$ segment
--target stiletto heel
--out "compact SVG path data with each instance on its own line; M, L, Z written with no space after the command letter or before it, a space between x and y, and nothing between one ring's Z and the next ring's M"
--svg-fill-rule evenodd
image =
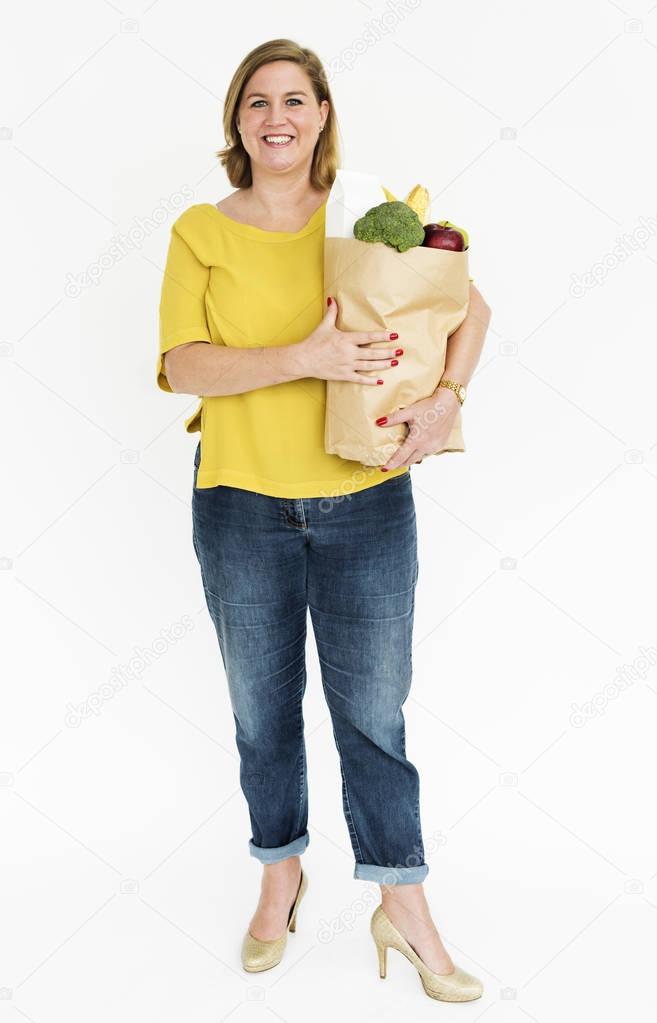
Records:
M379 964L379 974L381 979L386 979L387 957L387 947L384 943L383 945L377 943L377 948Z
M249 972L259 972L275 967L281 960L286 949L288 931L295 932L298 907L308 885L307 876L302 868L299 885L295 900L290 909L287 926L284 934L277 938L269 940L262 940L255 938L248 930L243 940L241 954L243 968Z
M457 966L448 974L439 974L430 970L403 936L394 926L384 910L382 904L375 909L370 922L370 929L377 948L380 978L386 978L386 962L387 948L392 947L400 951L415 967L418 972L424 991L429 997L439 1000L455 1002L469 1001L481 997L484 987L480 980Z

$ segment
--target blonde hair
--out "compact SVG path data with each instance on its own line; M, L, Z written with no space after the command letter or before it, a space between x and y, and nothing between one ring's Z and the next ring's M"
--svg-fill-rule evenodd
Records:
M332 186L340 161L336 117L325 71L319 58L314 51L300 46L292 40L283 38L268 41L256 47L244 57L234 74L229 86L224 104L223 127L227 145L216 154L225 170L233 188L246 188L252 185L251 159L242 143L237 126L237 114L245 85L256 70L264 64L277 60L288 60L298 64L306 73L311 83L318 105L325 99L329 102L330 110L315 147L310 172L311 185L317 190L322 191Z

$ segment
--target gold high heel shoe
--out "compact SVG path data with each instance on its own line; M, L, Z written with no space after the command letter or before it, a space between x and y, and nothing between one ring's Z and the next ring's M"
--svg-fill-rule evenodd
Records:
M427 967L412 947L395 927L385 912L381 903L375 910L371 918L370 929L377 947L380 977L386 978L386 959L388 947L396 948L416 967L424 990L428 996L435 999L454 1002L468 1001L481 997L484 985L477 978L456 966L451 974L439 974L432 971Z
M290 909L287 927L282 936L269 940L262 940L255 938L248 930L243 940L241 954L243 968L250 972L260 972L274 967L281 961L286 947L288 931L296 932L296 918L298 907L308 885L307 877L302 868L298 891L295 900Z

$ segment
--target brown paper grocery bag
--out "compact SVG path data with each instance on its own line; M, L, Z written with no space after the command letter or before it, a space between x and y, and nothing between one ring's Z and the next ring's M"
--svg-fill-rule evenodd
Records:
M328 380L326 391L325 448L327 452L368 465L382 465L390 458L407 436L407 424L383 428L376 425L376 419L429 396L436 388L444 369L448 336L459 327L467 315L469 299L468 249L460 252L417 246L402 253L382 242L370 243L353 238L326 237L324 253L324 297L334 296L338 304L337 327L344 331L397 331L400 339L390 348L403 347L404 352L397 367L367 373L384 379L384 385L376 387L352 382ZM464 450L460 407L444 446L433 454ZM372 342L370 347L382 347L381 342Z

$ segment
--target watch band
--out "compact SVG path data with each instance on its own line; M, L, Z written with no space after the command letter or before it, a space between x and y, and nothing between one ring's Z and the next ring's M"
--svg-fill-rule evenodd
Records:
M466 395L466 389L463 385L448 379L441 379L438 384L438 387L444 386L454 391L461 405L463 405Z

